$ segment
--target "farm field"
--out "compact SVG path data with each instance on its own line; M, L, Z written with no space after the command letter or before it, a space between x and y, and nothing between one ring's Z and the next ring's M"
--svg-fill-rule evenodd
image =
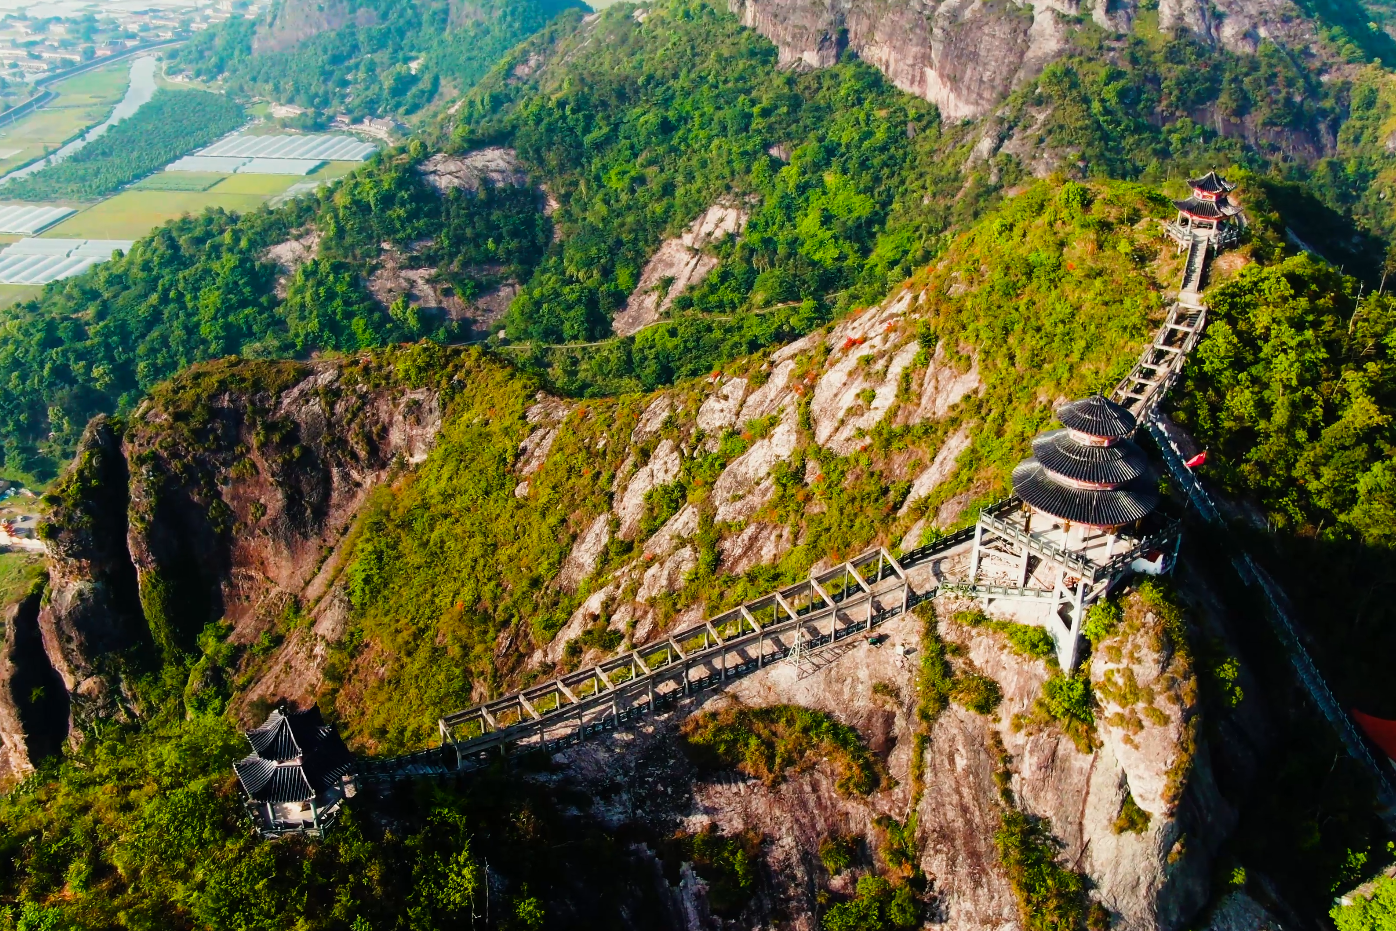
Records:
M161 171L150 175L132 185L128 190L198 192L205 191L218 184L228 176L222 174L198 172L173 172Z
M109 195L156 171L187 152L213 140L241 124L246 118L240 105L221 95L196 91L174 92L150 88L151 97L127 116L65 160L6 184L4 194L13 199L29 201L91 201ZM154 62L150 59L140 59L134 68L144 66L141 73L147 81Z
M303 176L287 175L234 174L227 176L207 193L218 195L257 195L269 197L282 193L295 183L307 179Z
M43 233L41 238L139 239L164 223L187 214L198 214L210 206L241 212L254 209L300 182L339 179L360 165L353 162L332 162L309 176L238 174L229 175L165 173L151 175L117 195L93 205ZM180 175L198 180L187 182L192 186L211 185L202 190L162 190L165 175ZM171 186L186 183L176 178Z
M43 285L18 285L0 284L0 308L5 308L37 296L43 289ZM6 239L13 239L13 237L6 237Z
M130 62L118 62L109 67L76 76L53 86L59 96L45 107L20 119L13 124L0 127L0 152L18 151L0 161L0 174L4 174L50 151L55 150L87 128L104 120L118 101L124 96L129 82Z
M316 181L339 178L347 175L362 165L362 163L345 161L331 161L302 180L312 180Z
M181 192L129 190L94 205L44 233L44 238L140 239L156 227L187 214L197 215L210 207L221 207L230 211L243 212L254 209L267 199L268 195L251 193L220 193L216 187L207 191L197 192Z

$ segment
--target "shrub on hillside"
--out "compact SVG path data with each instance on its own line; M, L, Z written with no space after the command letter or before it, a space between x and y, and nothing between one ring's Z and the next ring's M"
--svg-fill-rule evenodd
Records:
M1352 897L1350 904L1336 904L1329 913L1338 931L1396 931L1396 877L1384 876L1376 880L1369 895Z
M700 763L712 766L733 766L771 787L783 781L789 771L800 772L811 768L821 759L828 759L838 771L837 789L844 794L868 795L882 786L887 776L881 763L864 744L856 731L825 713L793 705L778 705L762 708L730 708L696 715L684 723L682 731L688 747Z

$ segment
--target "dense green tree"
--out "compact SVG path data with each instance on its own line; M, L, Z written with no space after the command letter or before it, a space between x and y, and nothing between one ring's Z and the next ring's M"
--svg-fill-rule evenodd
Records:
M1357 536L1382 547L1396 542L1396 517L1388 506L1395 492L1391 463L1396 454L1396 301L1383 294L1368 294L1358 303L1355 283L1326 264L1302 255L1272 266L1253 265L1209 294L1211 322L1178 398L1181 417L1216 453L1208 472L1230 490L1255 497L1275 523L1301 531L1321 531L1331 536Z
M204 80L221 79L234 94L250 97L261 96L328 114L346 112L354 119L414 114L435 100L444 87L458 91L471 87L507 51L563 11L580 6L570 0L529 0L520 3L485 0L465 4L436 0L369 0L352 5L352 16L335 25L292 40L288 46L258 47L258 22L237 16L196 35L177 55L174 63ZM263 32L276 33L277 25L260 22ZM268 18L293 17L294 13L272 12Z

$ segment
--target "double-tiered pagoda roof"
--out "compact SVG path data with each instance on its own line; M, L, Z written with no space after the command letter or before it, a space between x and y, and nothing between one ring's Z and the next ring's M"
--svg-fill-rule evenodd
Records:
M332 728L325 724L317 707L301 712L273 711L264 724L246 734L254 752L234 764L236 774L249 797L258 802L277 804L311 801L340 783L353 769L353 758L342 740Z
M1234 217L1241 213L1240 207L1230 203L1227 195L1235 189L1235 185L1222 178L1214 171L1209 171L1207 174L1189 181L1192 192L1188 198L1172 202L1179 211L1195 219L1218 221Z
M1148 470L1144 454L1133 443L1102 446L1084 444L1075 439L1068 430L1055 430L1040 435L1032 441L1034 458L1051 472L1077 482L1104 487L1117 487L1145 475Z
M1137 427L1137 420L1126 408L1098 395L1062 406L1056 414L1066 429L1052 430L1033 439L1034 456L1019 464L1011 476L1015 492L1027 505L1060 521L1113 529L1133 523L1151 514L1160 498L1149 480L1146 455L1129 438Z

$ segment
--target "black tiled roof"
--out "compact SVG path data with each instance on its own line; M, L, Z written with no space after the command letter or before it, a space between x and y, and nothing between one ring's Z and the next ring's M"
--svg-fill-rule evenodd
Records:
M314 798L317 793L310 785L304 767L298 762L277 762L264 759L254 753L233 765L244 789L251 798L260 802L283 803L304 801Z
M273 711L262 725L246 735L256 754L266 759L289 760L300 756L308 749L318 744L334 732L324 722L318 707L313 707L305 711L297 712L285 712L279 709Z
M1088 435L1108 439L1119 439L1131 435L1137 427L1137 418L1124 407L1097 394L1087 398L1062 405L1056 412L1057 419L1066 427Z
M1205 175L1195 179L1189 179L1189 185L1195 189L1208 193L1215 194L1227 193L1234 189L1235 185L1227 182L1213 170Z
M1240 211L1229 204L1203 200L1194 197L1190 197L1184 200L1173 202L1177 209L1194 217L1204 219L1219 219L1234 216Z
M1121 485L1147 474L1147 461L1143 452L1132 441L1122 440L1110 446L1091 446L1076 442L1066 429L1046 432L1035 437L1032 443L1034 456L1048 471L1077 481L1109 485Z
M1136 480L1121 488L1104 490L1080 489L1053 479L1037 459L1031 458L1017 465L1012 475L1012 482L1016 494L1029 505L1061 520L1101 527L1117 527L1132 523L1148 515L1158 503L1159 493L1145 480Z
M304 801L331 787L353 770L353 758L337 733L325 723L317 707L301 712L273 711L264 724L246 735L254 752L234 765L238 777L250 797L263 802L283 802Z

